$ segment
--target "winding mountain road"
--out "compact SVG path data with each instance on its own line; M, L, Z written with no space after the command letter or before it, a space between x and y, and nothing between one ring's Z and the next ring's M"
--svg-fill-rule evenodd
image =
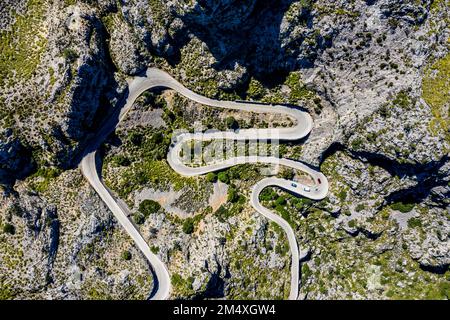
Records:
M269 139L286 140L298 140L307 136L312 128L312 119L308 113L295 108L277 105L270 106L252 103L213 100L197 94L186 88L164 71L157 69L149 68L146 73L146 77L135 77L129 80L129 94L126 102L123 107L110 117L103 125L93 141L89 145L81 162L80 166L83 174L111 211L128 233L151 264L158 283L152 299L167 299L170 294L170 276L164 264L150 249L146 242L128 218L126 212L122 209L103 183L96 166L95 155L97 149L123 118L132 106L137 97L145 91L154 88L171 88L186 97L201 104L220 108L261 113L273 113L287 116L295 120L295 125L287 128L250 129L222 132L194 133L183 133L176 136L176 140L170 147L167 158L169 164L178 173L185 176L194 176L224 169L238 164L255 163L277 164L303 171L310 175L314 182L311 187L300 183L274 177L262 179L252 189L251 204L258 212L279 225L286 232L290 247L292 257L291 270L291 281L289 299L297 299L298 295L299 273L299 251L295 235L289 224L279 216L261 205L259 201L259 195L263 189L269 186L275 186L295 194L315 200L319 200L325 198L328 192L328 181L324 175L300 162L271 156L242 156L234 157L215 163L199 167L193 167L185 165L180 156L181 149L184 142L191 140L199 140L204 141L216 139L242 140L265 140Z

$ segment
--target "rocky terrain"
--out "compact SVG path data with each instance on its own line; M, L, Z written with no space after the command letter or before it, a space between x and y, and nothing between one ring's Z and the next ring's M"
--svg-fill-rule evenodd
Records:
M122 105L127 92L126 77L142 74L148 66L164 69L191 90L216 99L247 100L299 105L305 108L314 118L314 128L307 140L280 146L282 156L300 160L320 169L330 180L330 196L319 202L300 199L276 189L267 189L262 200L292 225L301 249L300 299L448 299L450 295L450 107L449 0L359 0L353 1L293 0L213 0L209 1L111 0L6 0L0 6L0 299L147 299L155 287L150 266L76 167L87 143L107 116ZM169 267L173 289L171 298L282 299L289 294L290 252L284 233L252 209L248 202L249 188L264 175L262 166L248 165L231 168L223 174L186 179L173 172L164 159L172 132L177 129L192 129L196 121L206 128L226 129L231 117L241 127L268 125L274 119L252 118L197 105L170 91L145 93L101 148L104 181L130 211L133 220L153 250ZM149 212L143 204L146 199L156 201Z

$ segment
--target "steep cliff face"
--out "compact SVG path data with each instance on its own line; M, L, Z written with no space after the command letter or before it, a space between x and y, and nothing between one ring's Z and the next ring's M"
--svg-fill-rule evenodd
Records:
M5 54L2 59L1 100L2 129L10 140L18 140L30 155L28 160L24 159L24 164L33 161L38 167L51 165L66 168L74 165L74 158L80 151L85 140L95 129L102 117L97 117L97 113L107 113L116 97L117 82L114 78L115 69L111 61L106 43L107 33L94 10L84 4L66 7L64 3L39 1L29 1L25 6L20 4L22 13L12 10L12 22L2 29L2 50ZM15 148L3 153L7 157L15 157ZM16 177L12 171L10 181ZM21 171L27 169L23 165Z
M166 57L173 63L177 63L180 55L180 51L191 38L195 37L201 40L215 58L214 65L216 70L233 69L236 63L254 73L260 76L267 76L274 72L286 72L300 66L310 66L321 49L328 45L333 30L327 30L324 34L315 28L311 11L312 2L306 1L300 3L293 1L217 1L193 2L189 5L177 2L148 1L150 2L128 1L119 8L127 22L133 25L138 37L148 49Z
M19 139L13 136L10 129L6 129L2 134L2 138L0 141L0 181L6 184L10 184L14 182L14 177L18 177L25 178L32 170L34 166L32 161L30 152L27 148L23 146Z
M329 198L314 204L274 190L267 204L286 216L287 211L302 250L301 298L448 298L450 161L449 56L449 2L428 0L414 1L374 0L361 1L289 0L276 1L248 0L181 1L141 0L61 1L27 0L0 3L0 195L1 257L0 297L107 298L146 298L153 287L147 263L80 175L75 167L86 144L109 113L121 106L127 90L126 77L142 74L148 66L163 68L192 90L219 99L259 101L300 105L312 114L315 126L307 140L283 148L284 155L321 168L331 182ZM172 93L140 97L130 114L102 148L105 180L110 188L126 202L134 216L139 216L139 202L148 194L167 206L146 218L139 227L153 249L167 264L173 276L174 297L283 298L288 290L289 256L283 233L252 210L248 203L248 189L261 176L256 166L228 170L230 187L238 196L225 199L213 213L207 198L218 186L202 177L190 180L175 175L163 159L167 145L157 137L168 137L176 128L191 128L194 121L199 121L207 128L226 128L219 122L228 116L191 103ZM194 232L184 233L185 225L193 224Z

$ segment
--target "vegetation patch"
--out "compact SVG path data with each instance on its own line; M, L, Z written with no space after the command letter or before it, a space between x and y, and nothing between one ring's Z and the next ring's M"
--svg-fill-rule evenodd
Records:
M420 219L413 217L414 218L410 218L407 223L408 225L408 227L412 228L421 227L422 225L422 223Z
M285 83L290 89L289 102L292 103L296 103L300 101L300 100L311 99L315 96L314 92L306 88L306 87L303 83L300 77L300 73L298 72L293 72L288 75L288 76L285 82Z
M62 172L62 170L58 168L52 167L40 167L37 171L36 173L31 176L30 185L31 188L40 193L47 191L51 184Z
M447 141L450 141L450 133L448 129L450 126L450 90L449 92L450 84L450 54L447 54L446 56L438 60L426 70L422 82L422 90L423 98L432 109L432 113L434 118L430 125L431 132L435 134L439 131L443 131L446 135Z
M139 205L139 211L146 217L147 217L151 214L158 212L160 210L161 206L159 203L153 200L148 199L144 199Z
M13 235L15 234L15 228L12 224L8 223L5 223L3 226L3 232L8 234Z
M128 250L124 250L121 255L121 257L122 259L127 261L131 260L132 256L130 252Z
M174 295L183 297L184 298L190 297L194 294L193 285L194 278L193 277L183 278L180 274L176 273L173 273L171 277L171 283L173 288L174 294Z
M403 213L405 213L409 212L414 208L414 204L413 203L409 203L397 202L390 205L391 209L399 211Z
M0 85L4 84L6 80L12 78L26 80L30 79L34 74L37 67L40 62L41 56L46 46L47 42L46 37L43 32L43 21L47 3L43 0L29 0L25 15L16 15L16 20L10 30L0 31Z
M251 236L252 225L238 231L240 232L234 236L235 242L238 238L238 250L234 250L230 253L230 272L232 276L227 287L226 298L231 299L286 299L289 294L290 265L289 245L283 230L273 223L269 223L264 242L256 247L248 243ZM273 253L278 254L285 263L281 266L268 266L266 263L262 268L255 270L255 260L269 260Z

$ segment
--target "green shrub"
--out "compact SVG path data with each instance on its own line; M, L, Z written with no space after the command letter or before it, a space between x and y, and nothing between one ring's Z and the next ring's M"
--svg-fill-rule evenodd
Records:
M227 198L228 202L230 202L234 203L239 199L239 195L235 188L231 187L228 189L228 193Z
M221 206L216 210L215 215L218 219L221 222L225 222L231 214L229 210L228 210L223 206Z
M397 202L390 205L390 207L394 210L401 211L399 212L405 213L409 212L414 208L414 204L413 203L409 203Z
M277 205L283 206L286 205L286 200L284 196L281 196L277 198L275 202L276 206Z
M127 261L131 260L132 256L130 252L128 250L124 250L121 255L121 257L122 259Z
M339 195L337 195L341 202L345 201L347 197L347 193L345 189L343 189L337 194Z
M155 144L159 144L163 142L164 140L164 134L163 136L162 132L158 132L154 134L153 134L151 138L151 142Z
M229 129L237 129L239 127L238 123L235 119L234 117L227 117L226 120L226 124Z
M290 214L289 213L282 205L276 205L275 208L276 211L280 214L282 218L288 222L290 224L292 223Z
M283 179L290 180L292 180L294 178L295 174L293 170L289 169L286 169L282 171L280 175Z
M159 203L153 200L148 199L144 199L139 205L139 210L145 217L146 218L151 214L155 213L160 210L161 206Z
M412 217L412 218L409 219L407 223L409 228L421 227L422 225L421 220L417 218Z
M294 103L302 99L311 99L313 98L315 94L305 86L301 79L300 73L298 72L291 72L286 79L285 83L290 89L289 102Z
M278 195L276 191L274 189L270 188L266 188L261 192L259 197L261 201L268 201L277 199Z
M159 250L160 250L158 246L152 246L151 245L150 250L153 252L151 253L158 254Z
M142 144L143 138L142 134L133 131L129 134L128 139L129 142L136 146L140 146Z
M412 101L408 94L404 91L400 91L397 95L393 101L393 105L394 104L402 108L407 109L411 106Z
M52 179L56 178L61 174L62 170L57 168L51 167L42 167L37 170L37 172L32 176L37 177L41 177L45 179Z
M351 216L351 214L350 210L346 209L345 208L342 212L343 214L347 216Z
M139 212L138 212L134 214L133 218L135 223L139 225L143 224L145 221L145 216Z
M3 232L6 233L13 235L15 234L15 228L12 224L6 223L3 227Z
M312 275L312 271L311 270L307 264L303 264L301 268L302 278L305 280Z
M78 54L75 50L70 48L66 48L63 52L63 56L70 62L68 63L72 63L76 61L76 58L77 60L79 56Z
M362 139L361 138L358 138L354 139L351 143L352 150L356 150L360 149L363 145L364 143Z
M182 277L180 277L182 276L176 273L174 273L171 277L171 282L174 287L178 287L182 285L183 285L184 281Z
M247 89L247 94L250 98L259 100L260 99L264 96L265 92L265 90L261 83L258 81L254 79L251 79L248 90Z
M353 219L349 221L348 224L349 227L354 228L356 227L356 221Z
M129 166L131 163L131 161L126 157L122 155L118 155L113 157L112 162L117 166Z
M194 222L192 218L187 218L183 223L182 229L184 233L189 234L193 233L194 229Z
M213 183L217 181L217 175L213 172L209 172L206 176L206 180L209 182Z
M438 287L440 295L442 299L450 299L450 283L448 282L441 282Z
M218 180L224 183L228 184L230 181L229 177L227 173L228 172L220 172L218 175Z

